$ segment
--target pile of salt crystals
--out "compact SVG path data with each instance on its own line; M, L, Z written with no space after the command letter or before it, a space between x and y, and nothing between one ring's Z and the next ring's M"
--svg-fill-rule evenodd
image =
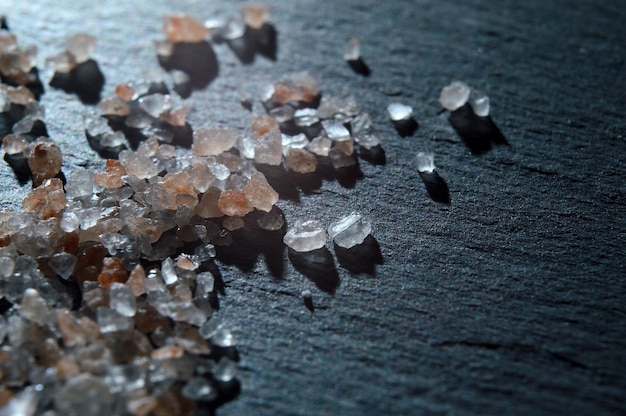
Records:
M451 111L455 111L463 106L469 101L471 107L474 113L480 117L485 117L489 115L490 105L489 97L482 91L471 89L465 82L455 81L442 89L439 99L440 104L447 110Z
M96 47L96 38L88 34L82 33L77 33L68 38L65 44L65 50L56 55L46 58L46 65L51 68L56 72L63 73L69 73L78 65L88 61L91 57Z
M22 48L18 45L17 38L15 35L6 30L0 30L0 72L5 79L9 82L16 85L27 85L33 82L37 81L37 75L31 71L36 65L37 51L37 47L32 45Z

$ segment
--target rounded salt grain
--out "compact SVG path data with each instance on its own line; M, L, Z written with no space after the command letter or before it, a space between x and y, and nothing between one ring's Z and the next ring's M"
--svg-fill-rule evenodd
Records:
M283 240L285 244L294 250L300 252L306 252L318 249L324 246L326 241L326 233L321 223L315 220L308 220L306 221L298 220L293 227L285 235Z
M470 94L470 104L475 114L480 117L485 117L489 115L490 106L490 102L489 98L486 93L480 90L472 90Z
M418 172L423 173L431 173L435 170L434 159L434 153L430 152L418 152L416 159L416 165Z
M387 112L392 121L397 121L406 120L412 117L413 110L412 107L399 103L392 103L387 106Z
M338 246L348 249L362 243L371 232L371 222L359 213L355 211L335 222L331 223L328 229L328 234Z
M450 111L454 111L465 105L469 98L471 89L465 82L455 81L442 89L439 100L440 104L446 109Z

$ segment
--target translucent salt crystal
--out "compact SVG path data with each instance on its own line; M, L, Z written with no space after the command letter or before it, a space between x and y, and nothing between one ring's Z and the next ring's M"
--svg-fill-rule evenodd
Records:
M268 113L270 117L271 117L279 123L285 123L293 119L295 111L293 107L289 105L282 105L271 109Z
M99 108L102 115L106 115L125 116L129 115L130 111L127 101L123 99L118 96L113 96L102 100L99 105Z
M204 156L218 155L230 149L236 144L239 137L239 133L236 129L228 128L201 128L194 131L193 138L192 150L195 155Z
M296 126L303 127L308 127L313 125L319 122L318 111L312 108L302 108L304 109L299 109L295 111L294 116L294 121Z
M260 172L254 172L244 189L244 192L247 199L252 206L262 211L269 212L278 201L279 195L271 186L267 181L266 177Z
M357 212L352 212L351 214L335 222L331 223L328 229L329 235L338 246L348 249L362 243L371 232L371 225L370 221Z
M159 173L159 169L150 158L128 151L121 151L118 158L126 170L127 174L135 176L141 179L146 179L154 177Z
M236 147L242 157L249 159L253 159L255 157L254 140L250 137L246 135L241 135L237 143Z
M480 90L472 90L470 94L469 101L472 108L475 114L480 117L485 117L489 115L490 106L490 102L489 98L486 93Z
M435 170L434 159L434 153L430 152L419 152L416 157L416 165L418 172L425 173L431 173Z
M137 98L136 92L132 85L125 83L121 83L123 84L118 84L115 89L115 94L121 99L126 102L128 102L136 98Z
M45 65L50 68L59 73L69 73L74 69L76 65L76 61L74 56L66 51L65 51L53 56L51 56L46 58Z
M182 395L192 400L203 401L210 401L216 398L218 394L214 387L212 386L206 378L202 377L192 377L187 383L181 390Z
M368 133L360 133L354 137L355 141L361 146L367 149L371 149L373 147L380 145L380 140L378 136L374 134Z
M243 37L246 29L245 23L243 19L239 16L234 16L229 18L217 33L224 39L229 40L234 40Z
M324 95L321 100L320 106L318 108L318 116L323 119L327 119L336 118L334 119L342 118L356 116L360 112L353 97L347 99L343 99L336 97Z
M266 133L254 139L254 160L258 163L273 165L279 165L282 160L282 138L280 130L277 128L273 128Z
M2 141L2 148L6 154L12 155L20 153L25 153L29 148L29 143L24 137L17 135L6 135Z
M224 228L230 231L238 230L239 229L243 228L245 224L242 218L237 216L232 216L234 217L228 217L224 219L223 224Z
M152 116L143 111L135 111L130 113L124 122L126 126L133 128L140 129L145 128L150 126L153 120Z
M71 275L77 262L77 257L69 253L61 252L53 255L48 262L48 265L62 278L67 280Z
M212 371L213 376L218 380L223 382L227 382L232 380L235 376L237 371L237 366L235 362L231 360L226 357L221 357L214 369Z
M231 331L227 327L224 321L217 317L213 317L202 324L199 330L199 334L205 339L209 340L214 344L220 347L229 347L235 345L235 341Z
M0 277L4 277L4 278L8 277L12 275L15 267L15 261L10 257L6 257L2 256L4 257L0 257Z
M0 113L2 112L6 112L10 110L11 102L11 101L8 95L3 92L0 92Z
M96 312L99 329L102 334L121 331L128 331L133 329L134 323L132 319L127 316L121 314L116 310L105 307L98 307Z
M351 119L350 123L351 127L352 134L355 135L364 133L369 132L372 127L372 123L371 116L367 113L360 113Z
M283 155L286 155L290 148L298 148L302 149L306 147L309 143L308 137L302 133L293 136L282 134L282 141Z
M92 136L96 136L112 132L111 128L108 124L106 120L98 115L90 114L86 114L84 118L85 122L85 128L88 134Z
M399 121L411 119L413 111L412 107L399 103L392 103L387 106L387 112L389 116L392 121Z
M211 272L207 272L197 273L196 280L196 296L201 295L199 296L205 297L209 295L214 289L214 278Z
M111 309L116 311L121 315L128 317L132 317L135 315L137 307L135 295L131 289L124 284L115 282L110 285L109 294L109 304Z
M324 135L325 136L320 136L315 138L311 141L307 147L311 152L317 155L322 156L328 156L332 143L332 141Z
M331 120L326 120L322 122L322 124L324 129L327 135L327 137L333 141L344 141L350 139L350 133L346 127L341 124Z
M78 229L80 225L80 218L74 212L70 211L66 211L63 215L60 224L61 229L66 232L72 232Z
M101 379L88 373L84 373L72 378L63 386L59 389L54 398L55 409L57 415L72 416L88 415L93 416L108 416L114 413L113 408L115 401L109 389Z
M284 225L284 220L282 214L278 208L274 207L271 211L266 213L262 213L257 220L259 227L265 230L271 231L280 230Z
M240 12L246 24L250 27L254 29L259 29L265 24L269 17L269 12L266 6L261 4L255 4L251 3L243 5L240 9Z
M174 263L172 259L168 257L162 262L161 271L162 276L164 281L166 285L170 285L176 283L178 280L178 276L175 269Z
M212 259L216 257L216 252L215 248L213 244L204 244L206 245L201 245L197 247L194 251L194 255L196 255L201 262L207 261ZM219 235L219 229L218 232Z
M317 158L310 152L302 148L289 148L285 157L285 165L291 170L302 174L315 172L317 168Z
M283 239L284 243L295 251L302 252L306 252L318 249L324 246L326 242L326 233L321 223L315 220L308 220L306 221L298 220L292 228L288 230Z
M31 100L26 104L24 114L33 117L34 119L43 120L45 117L45 110L43 106L39 102L35 100Z
M157 93L139 98L139 107L152 116L152 117L157 118L164 112L169 110L171 108L172 102L170 95L166 95L158 93Z
M358 39L356 38L352 38L349 42L347 46L346 50L344 54L344 59L348 61L352 61L359 60L361 55L360 54L360 43Z
M18 392L8 400L8 402L3 403L3 406L0 410L0 416L34 416L36 413L38 404L40 399L40 395L39 391L44 388L41 384L36 386L29 386Z
M210 31L199 21L188 15L182 14L180 15L167 15L164 20L163 30L168 40L175 43L180 42L203 42Z
M470 95L470 87L464 83L459 81L455 81L442 89L439 99L440 104L446 109L450 111L454 111L466 104Z
M95 50L96 44L96 39L92 36L83 33L79 33L70 37L66 42L66 51L74 57L76 63L80 64L88 60L91 56Z
M331 163L335 169L339 169L348 167L356 165L356 160L352 157L348 155L343 151L336 147L329 150L328 155L331 161Z
M79 198L92 195L94 183L92 172L79 166L77 166L68 174L65 189L67 195L72 198Z
M24 293L19 310L20 316L38 324L44 326L50 319L50 309L45 301L36 289L28 288Z
M17 135L29 133L31 131L36 120L34 117L28 115L23 118L13 125L12 132Z
M126 144L126 138L123 132L119 131L116 131L112 133L104 133L101 138L100 142L101 146L106 147L111 147L111 148Z

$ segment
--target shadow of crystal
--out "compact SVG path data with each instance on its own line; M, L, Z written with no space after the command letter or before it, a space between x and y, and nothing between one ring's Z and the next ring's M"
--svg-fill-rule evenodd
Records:
M450 113L449 118L450 123L472 154L477 155L483 154L491 150L492 145L508 145L506 138L497 126L490 116L482 117L476 115L469 104L465 105Z
M219 63L211 45L205 41L193 43L185 42L175 43L170 56L158 56L159 63L164 69L168 71L176 69L184 72L189 76L190 80L189 84L193 90L197 90L202 89L209 85L219 74Z
M75 93L84 104L97 104L100 100L100 96L105 83L105 78L96 61L90 58L89 60L77 65L70 73L62 73L56 72L50 82L50 86L60 89L68 93Z
M419 174L424 184L429 195L433 201L440 203L447 204L451 204L449 188L444 178L443 178L435 171L431 173L420 172Z
M337 259L340 266L347 270L352 274L367 274L372 276L376 276L376 266L384 263L383 258L378 241L372 235L368 235L362 243L349 249L341 247L334 243L334 248Z
M335 266L333 256L325 246L319 249L307 252L297 252L289 247L288 252L288 256L295 269L309 279L321 290L327 293L331 294L335 293L340 284L340 280L338 272Z

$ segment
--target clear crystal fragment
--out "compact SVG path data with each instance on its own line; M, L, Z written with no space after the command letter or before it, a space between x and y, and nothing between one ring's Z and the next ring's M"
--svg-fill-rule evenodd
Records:
M392 121L399 121L411 119L413 111L412 107L399 103L390 103L387 107L387 112L389 116Z
M472 90L470 94L469 101L472 108L475 114L480 117L486 117L489 115L490 107L490 102L489 98L486 93L480 90Z
M288 230L283 239L284 243L295 251L302 252L306 252L318 249L324 246L326 242L326 233L321 223L315 220L305 220L307 221L298 220L292 228Z
M208 401L212 400L216 398L218 394L214 387L212 386L206 378L198 377L194 377L188 381L186 385L182 388L181 393L186 397L192 400L204 401Z
M221 357L214 369L212 371L214 377L218 380L223 382L227 382L232 380L235 376L237 372L237 366L235 362L231 360L226 357Z
M425 173L431 173L435 170L434 159L434 153L430 152L419 152L416 157L416 165L418 172Z
M48 265L62 278L67 280L71 275L77 262L77 257L69 253L61 252L53 255L48 262Z
M328 229L329 235L338 246L348 249L362 243L371 232L371 222L366 218L357 212L352 212L351 214L335 222L331 223Z
M447 110L454 111L465 105L469 98L470 94L470 88L465 82L455 81L442 89L439 99L440 104Z
M137 305L135 296L132 290L124 284L115 282L110 285L109 296L109 302L110 308L116 311L120 314L127 317L132 317L136 314Z

